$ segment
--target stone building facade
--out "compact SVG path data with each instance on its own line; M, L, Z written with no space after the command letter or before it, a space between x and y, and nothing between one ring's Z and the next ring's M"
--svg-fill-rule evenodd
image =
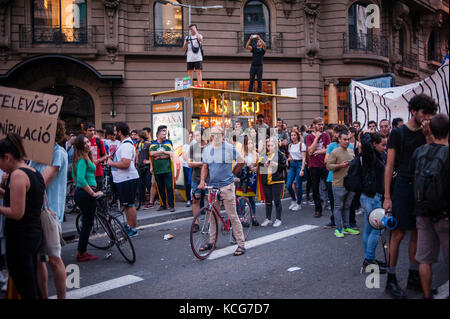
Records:
M189 21L196 24L204 39L205 54L203 76L205 86L209 87L247 90L251 55L245 48L245 42L251 34L258 33L264 38L269 47L264 59L263 92L279 94L282 88L297 88L298 99L279 101L267 118L272 122L281 117L291 126L295 124L309 124L315 116L325 116L326 121L351 122L349 84L352 78L390 73L395 76L396 85L402 85L420 80L433 73L440 65L448 49L449 0L242 0L179 0L177 6L154 0L0 0L0 85L59 94L65 97L61 118L69 122L69 127L74 130L85 120L95 121L97 127L105 127L117 121L127 121L132 128L141 128L150 124L150 93L174 89L174 79L186 76L186 58L182 49L184 38L187 34ZM188 8L190 6L207 6L222 5L220 10Z

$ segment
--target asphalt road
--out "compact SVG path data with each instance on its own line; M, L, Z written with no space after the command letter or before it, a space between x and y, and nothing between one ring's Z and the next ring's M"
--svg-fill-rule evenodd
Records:
M248 249L243 256L236 257L229 254L213 260L198 260L192 253L189 242L190 218L161 224L145 226L133 240L137 254L137 262L133 265L127 264L114 246L111 250L112 258L104 259L105 251L88 248L88 252L99 256L99 260L81 263L76 262L77 242L70 243L63 248L63 259L66 265L78 265L80 272L80 290L68 290L68 297L75 293L75 298L109 299L255 299L391 299L384 291L387 275L381 275L379 288L366 288L366 281L368 274L361 274L360 269L363 259L362 235L353 236L347 235L342 239L336 238L331 229L323 229L323 225L328 222L330 213L326 212L322 218L313 218L313 206L303 205L303 210L294 213L287 209L291 201L285 200L283 204L282 226L278 228L268 227L253 227L248 244L267 235L278 233L304 225L318 226L284 238L274 240ZM400 285L406 287L409 262L407 255L408 241L404 240L401 246L397 274ZM433 267L434 272L433 287L439 287L448 281L448 267L442 260ZM229 246L228 237L221 235L217 251ZM410 299L422 299L422 293L408 290L407 294ZM257 217L261 223L264 216L264 207L260 206L257 210ZM55 295L50 272L49 296ZM175 237L171 240L163 240L164 234L171 234ZM363 226L362 215L357 215L358 226ZM384 259L380 243L377 258Z

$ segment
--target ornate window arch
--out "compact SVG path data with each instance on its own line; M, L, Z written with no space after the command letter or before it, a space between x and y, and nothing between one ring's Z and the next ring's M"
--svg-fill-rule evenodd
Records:
M256 34L260 35L263 40L265 41L267 46L270 47L271 33L271 27L270 8L264 1L258 0L251 0L246 2L243 9L244 29L244 43L246 43L251 35Z
M183 46L183 8L178 6L174 6L169 4L163 4L155 1L153 9L153 22L155 42L154 42L156 46Z

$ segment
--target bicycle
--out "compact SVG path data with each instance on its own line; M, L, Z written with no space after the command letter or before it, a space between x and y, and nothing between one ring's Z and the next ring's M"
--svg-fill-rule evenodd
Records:
M80 211L79 210L75 202L74 195L76 187L72 179L71 179L67 181L66 192L66 197L64 213L67 214L77 213Z
M136 260L135 250L131 239L125 230L122 224L116 216L110 214L107 203L107 198L104 194L96 198L96 202L97 206L94 218L94 223L88 243L92 247L103 250L106 250L116 245L119 251L128 263L133 264ZM82 213L79 213L76 219L76 228L79 235L81 231L82 221Z
M209 186L205 187L209 190L208 195L208 205L203 208L195 215L191 225L190 234L190 242L193 253L198 259L205 260L215 249L217 244L219 223L216 221L220 220L222 224L222 228L221 229L224 236L228 232L230 235L230 243L235 245L235 239L232 230L231 222L227 215L223 217L214 205L218 201L224 201L220 197L220 189ZM248 199L244 197L236 198L236 208L239 219L243 225L244 235L244 239L247 240L251 230L254 213L252 208ZM216 235L211 249L202 251L201 248L210 243L211 223L211 219L214 219L216 228L215 231ZM198 225L198 232L197 230L195 225Z

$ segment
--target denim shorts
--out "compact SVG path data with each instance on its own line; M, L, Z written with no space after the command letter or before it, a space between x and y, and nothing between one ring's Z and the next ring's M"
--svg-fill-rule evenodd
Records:
M207 190L202 190L198 189L199 184L200 183L193 180L191 182L191 196L196 199L200 199L200 197L202 194L202 192L204 197L207 193Z
M416 217L414 214L415 203L414 202L414 188L413 184L412 179L401 176L396 176L395 182L394 191L392 195L392 215L398 220L398 224L397 228L405 231L410 230L416 227Z
M122 206L124 206L133 207L135 204L135 200L137 189L139 183L139 179L132 179L134 180L130 180L123 182L119 183L115 183L118 193L120 202Z

